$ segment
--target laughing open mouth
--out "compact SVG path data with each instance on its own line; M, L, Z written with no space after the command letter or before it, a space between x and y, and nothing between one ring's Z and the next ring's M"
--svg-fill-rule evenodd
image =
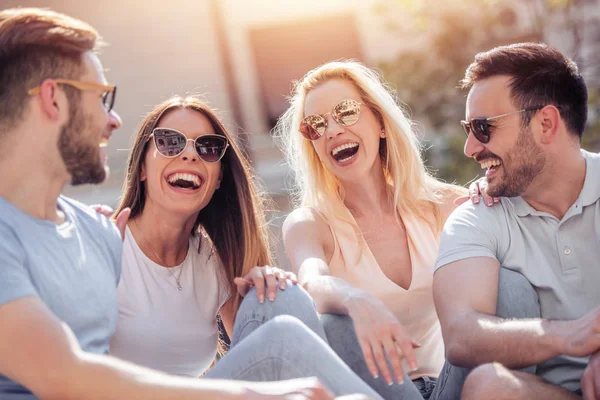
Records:
M487 160L479 163L482 169L486 169L489 171L493 171L497 169L498 167L502 165L501 161L497 159L489 159Z
M336 161L340 163L346 162L353 158L357 154L359 147L359 143L346 143L332 149L331 154Z
M169 176L167 180L170 186L181 188L184 189L192 190L196 189L200 187L201 183L200 177L196 175L187 173L176 173Z

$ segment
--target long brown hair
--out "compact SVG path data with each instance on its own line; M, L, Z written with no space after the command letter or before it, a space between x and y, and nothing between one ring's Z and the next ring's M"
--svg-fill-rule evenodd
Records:
M143 213L146 197L146 186L140 179L142 167L148 147L148 138L163 116L172 111L186 109L201 113L210 121L216 134L227 138L231 144L221 161L223 178L218 189L214 194L208 204L201 210L190 234L195 236L200 228L207 233L223 266L223 274L230 294L235 297L234 312L238 307L240 301L233 278L246 275L253 267L271 264L271 256L268 229L265 217L266 200L259 190L249 163L234 140L229 134L213 110L201 100L192 96L183 98L178 96L169 99L155 107L143 120L137 132L129 159L122 197L115 214L127 207L131 208L131 219Z

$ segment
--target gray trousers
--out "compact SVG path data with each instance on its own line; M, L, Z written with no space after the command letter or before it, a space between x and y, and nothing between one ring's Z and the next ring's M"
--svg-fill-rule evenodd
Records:
M254 381L274 381L315 376L336 395L359 393L368 395L375 399L380 399L379 395L357 376L326 343L326 338L313 302L309 295L300 287L292 284L288 280L288 288L282 292L279 288L274 302L266 300L264 304L259 303L254 289L247 294L241 305L236 317L230 350L204 377L213 378Z
M404 379L405 383L401 385L396 383L389 385L381 378L373 378L367 367L355 333L351 318L347 316L328 314L321 317L323 327L330 345L334 350L355 373L385 399L420 400L424 399L445 400L458 400L465 380L471 369L456 367L446 362L439 376L437 383L427 377L420 378L412 383L405 374ZM526 278L516 272L501 268L500 272L497 311L497 316L505 318L540 318L539 304L536 292ZM535 373L535 366L524 371Z

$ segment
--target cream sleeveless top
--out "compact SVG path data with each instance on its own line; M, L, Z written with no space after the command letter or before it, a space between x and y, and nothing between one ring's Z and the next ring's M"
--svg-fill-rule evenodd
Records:
M329 267L332 275L343 279L354 286L372 293L387 306L409 333L410 337L420 343L421 347L415 350L418 366L417 370L408 374L411 380L421 376L438 377L445 359L441 329L434 305L432 291L433 271L439 247L439 235L435 234L427 222L414 215L408 213L401 215L405 226L412 267L412 280L408 290L397 285L384 274L364 239L358 236L350 223L334 218L324 218L330 227L334 241L333 255ZM348 212L348 218L354 222L352 215ZM405 372L409 370L405 362Z

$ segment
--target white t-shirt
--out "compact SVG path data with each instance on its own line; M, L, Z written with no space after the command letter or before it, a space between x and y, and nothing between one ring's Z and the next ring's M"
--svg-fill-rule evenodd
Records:
M219 308L230 298L222 273L222 266L210 240L200 234L191 238L187 256L181 265L168 269L150 260L140 249L129 229L127 227L123 246L122 263L122 275L118 286L119 312L116 332L110 341L110 353L116 357L171 374L198 377L210 366L216 355L218 332L216 318ZM183 290L179 291L175 277L179 278ZM200 240L202 245L198 253L198 247Z

